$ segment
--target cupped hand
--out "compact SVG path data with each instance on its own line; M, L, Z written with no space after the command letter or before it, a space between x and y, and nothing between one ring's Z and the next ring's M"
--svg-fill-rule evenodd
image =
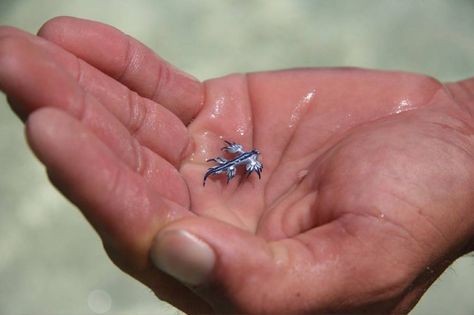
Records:
M95 22L63 17L48 21L36 36L8 27L0 28L0 88L6 93L14 111L26 121L28 142L46 167L52 182L78 206L98 232L110 257L118 266L152 288L157 296L190 313L223 312L252 313L407 313L435 278L456 258L473 248L474 120L474 80L468 80L444 85L432 78L415 74L354 69L307 69L231 75L202 83L173 67L137 41L111 27ZM247 178L241 171L227 185L225 175L210 176L203 187L203 175L211 164L205 160L222 154L223 139L240 143L247 150L258 148L264 168L261 180L254 174Z

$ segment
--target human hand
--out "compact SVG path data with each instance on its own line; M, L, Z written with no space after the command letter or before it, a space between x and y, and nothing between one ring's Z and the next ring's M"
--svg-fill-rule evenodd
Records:
M474 83L469 81L443 85L431 78L412 74L351 69L311 69L234 75L201 83L179 72L136 41L100 23L62 17L48 22L36 37L12 28L0 29L0 88L7 94L13 109L27 121L27 136L31 146L46 167L52 182L81 210L97 230L109 255L118 266L152 288L159 297L190 313L210 312L209 303L217 312L268 313L370 313L407 312L436 277L456 258L473 247L474 227L472 182L474 172L472 126ZM235 178L227 185L224 178L210 176L205 188L201 183L208 164L204 161L219 154L223 139L239 142L247 149L259 148L264 166L263 177ZM174 277L157 270L152 262Z

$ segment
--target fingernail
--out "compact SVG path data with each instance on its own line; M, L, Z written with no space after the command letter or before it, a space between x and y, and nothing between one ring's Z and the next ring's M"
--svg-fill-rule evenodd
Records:
M151 252L151 258L155 266L162 271L172 276L182 282L191 285L196 285L203 284L209 277L214 267L215 261L215 254L209 245L192 234L183 230L170 230L158 234L152 247Z

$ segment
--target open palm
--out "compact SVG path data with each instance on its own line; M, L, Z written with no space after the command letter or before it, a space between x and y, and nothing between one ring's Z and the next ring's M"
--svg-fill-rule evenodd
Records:
M138 42L107 26L93 22L62 17L45 24L38 37L8 27L0 30L0 86L21 118L27 118L29 144L47 167L52 182L82 210L101 236L109 255L120 267L154 289L158 296L191 313L208 311L208 303L218 312L267 313L357 312L407 312L436 277L454 259L472 247L474 219L470 210L474 205L472 186L474 179L474 149L472 112L474 83L470 81L443 85L431 78L413 74L352 69L308 69L248 74L237 74L200 83L170 66ZM205 160L222 154L223 139L240 143L247 150L259 148L264 169L261 179L239 172L227 185L225 175L210 176L203 187L203 175L211 165ZM166 272L156 270L152 261Z

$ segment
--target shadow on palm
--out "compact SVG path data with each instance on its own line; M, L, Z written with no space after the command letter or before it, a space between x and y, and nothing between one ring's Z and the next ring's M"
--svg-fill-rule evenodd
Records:
M443 124L447 127L456 120L437 119L441 113L455 113L458 109L445 93L439 83L427 77L409 74L369 71L354 69L329 69L325 70L300 70L246 75L235 75L207 82L207 97L204 107L188 128L194 141L194 150L182 165L181 170L187 181L191 196L193 212L225 221L255 233L270 241L293 236L346 214L365 215L387 219L396 217L395 208L420 208L424 200L416 199L432 197L420 195L419 189L429 189L436 174L426 157L439 154L445 150L434 132ZM246 179L242 172L227 185L225 175L210 177L207 187L200 185L207 166L205 159L222 154L223 138L243 144L246 149L259 148L265 168L261 181L255 176ZM412 175L418 171L418 179Z

